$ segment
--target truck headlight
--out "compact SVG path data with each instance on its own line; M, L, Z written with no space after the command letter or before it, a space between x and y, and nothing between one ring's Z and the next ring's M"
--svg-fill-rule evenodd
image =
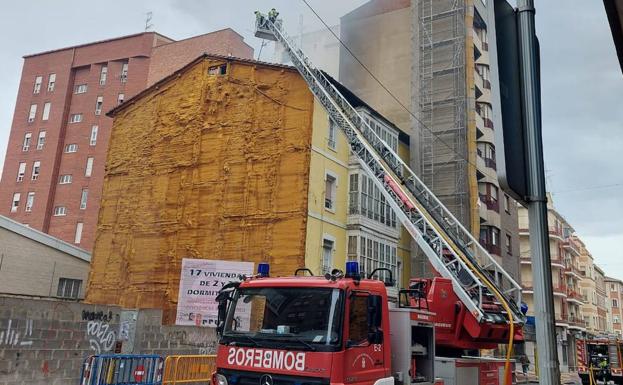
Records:
M213 385L228 385L228 383L227 379L224 375L220 374L215 374L214 379L215 384Z

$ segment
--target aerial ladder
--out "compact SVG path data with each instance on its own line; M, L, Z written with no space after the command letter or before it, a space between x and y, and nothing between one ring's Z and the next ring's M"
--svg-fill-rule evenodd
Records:
M481 324L505 324L510 329L509 344L513 342L515 326L523 324L525 315L521 312L521 287L480 244L406 164L379 136L336 87L335 81L322 71L315 68L302 51L284 31L281 18L256 13L256 37L279 42L288 54L293 65L305 80L314 96L325 109L331 120L343 131L352 152L357 158L361 166L378 187L407 230L424 253L437 273L442 277L451 281L455 293L477 322Z

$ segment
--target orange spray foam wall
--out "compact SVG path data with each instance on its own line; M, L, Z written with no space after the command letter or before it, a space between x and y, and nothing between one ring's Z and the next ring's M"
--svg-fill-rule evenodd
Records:
M224 61L206 58L157 88L153 87L135 102L117 113L111 136L102 201L87 295L87 302L143 308L163 308L170 317L176 306L182 257L259 262L270 261L276 274L288 274L304 263L306 221L312 122L313 97L299 75L293 70L245 62L229 61L226 75L208 75L208 68Z

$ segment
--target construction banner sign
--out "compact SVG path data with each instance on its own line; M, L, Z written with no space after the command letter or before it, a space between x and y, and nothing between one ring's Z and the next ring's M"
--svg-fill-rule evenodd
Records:
M215 298L221 288L228 282L237 280L241 274L252 275L255 267L253 262L239 262L183 258L182 263L177 310L176 325L188 325L216 327L218 311ZM240 315L247 315L239 320L243 328L247 329L249 324L250 307L246 313Z

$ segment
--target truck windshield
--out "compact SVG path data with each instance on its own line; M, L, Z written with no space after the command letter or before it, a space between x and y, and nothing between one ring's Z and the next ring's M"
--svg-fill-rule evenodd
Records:
M342 297L340 289L275 287L249 288L238 289L230 305L223 334L223 342L268 347L282 347L296 344L297 348L313 350L323 350L327 347L335 346L340 344L342 307Z

